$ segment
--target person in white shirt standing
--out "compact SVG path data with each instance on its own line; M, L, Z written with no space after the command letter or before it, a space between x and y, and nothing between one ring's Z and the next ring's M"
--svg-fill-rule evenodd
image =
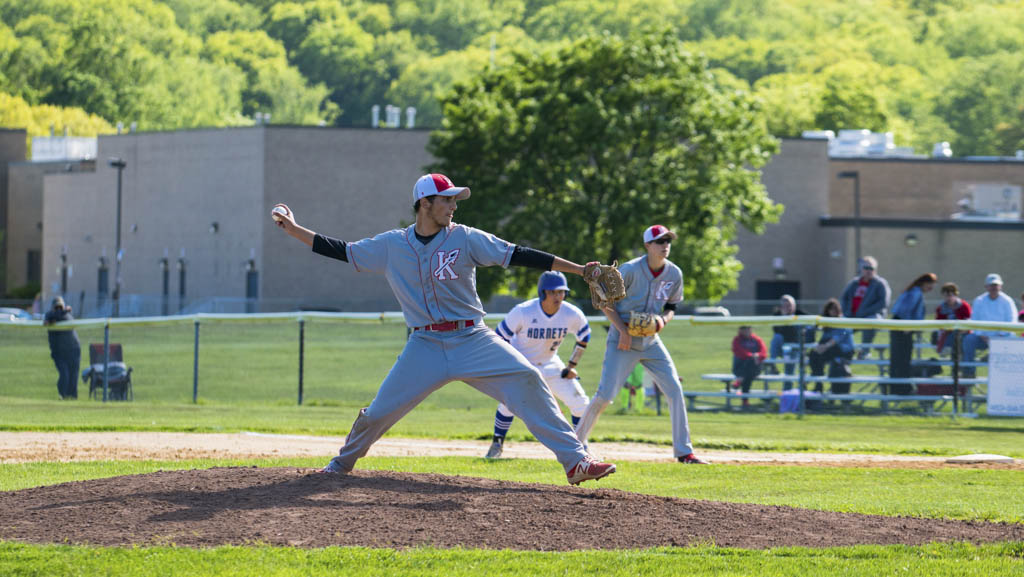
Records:
M569 291L566 277L556 270L542 273L538 282L538 297L521 303L512 309L495 330L497 334L525 356L528 362L539 369L548 387L555 396L569 407L574 427L586 410L590 401L581 386L575 369L590 339L590 327L584 314L577 306L564 301ZM504 403L498 405L495 416L493 441L485 457L491 459L501 458L506 435L514 419L513 414ZM576 340L567 367L558 356L557 352L564 339L571 336Z
M972 304L972 311L970 320L1008 322L1016 322L1018 313L1014 300L1001 291L1003 283L1000 274L992 273L987 276L985 282L986 292L976 297ZM990 337L1008 336L1012 334L1007 331L978 330L963 336L963 343L964 361L973 362L978 351L988 349ZM975 367L966 367L963 374L968 377L975 377Z

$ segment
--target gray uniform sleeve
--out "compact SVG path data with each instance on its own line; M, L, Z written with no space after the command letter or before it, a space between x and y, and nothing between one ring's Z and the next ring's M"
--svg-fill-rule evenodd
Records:
M500 266L504 268L508 267L515 245L484 231L467 226L466 244L472 262L477 266Z
M680 271L678 280L667 301L668 304L674 304L678 303L682 301L684 297L684 290L683 283L682 272Z
M350 242L345 245L348 258L348 262L352 263L356 270L360 272L373 272L380 273L385 271L387 265L389 248L391 232L386 232L371 238L367 238L356 242Z

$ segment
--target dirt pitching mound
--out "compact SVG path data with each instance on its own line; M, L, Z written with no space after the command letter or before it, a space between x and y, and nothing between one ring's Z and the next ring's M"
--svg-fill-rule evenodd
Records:
M1015 525L847 514L780 507L665 498L594 487L597 483L576 487L518 483L468 477L361 470L346 476L327 475L296 468L216 468L204 470L170 471L79 482L0 493L0 538L37 543L82 543L109 546L174 544L195 547L255 543L306 547L353 546L400 548L423 546L534 550L614 549L713 543L722 546L753 548L788 546L822 547L861 544L920 544L935 541L987 542L1024 539L1024 525Z

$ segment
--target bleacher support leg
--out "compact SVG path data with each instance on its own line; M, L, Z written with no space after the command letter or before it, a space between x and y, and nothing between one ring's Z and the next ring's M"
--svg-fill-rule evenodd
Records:
M198 316L194 322L194 355L193 378L193 403L197 405L198 399L198 366L199 345L200 323Z
M805 339L805 327L799 324L798 328L799 344L798 348L799 356L798 382L799 388L799 404L798 413L801 418L805 413L805 355L804 351Z
M108 400L109 363L110 350L109 343L109 319L104 326L104 360L103 383L103 391L102 400L105 404Z
M961 343L961 334L959 330L953 330L952 356L953 364L953 389L952 412L953 419L957 417L958 411L959 381L959 371Z
M304 329L305 323L304 319L299 319L299 351L298 384L298 405L301 406L303 402L304 374Z

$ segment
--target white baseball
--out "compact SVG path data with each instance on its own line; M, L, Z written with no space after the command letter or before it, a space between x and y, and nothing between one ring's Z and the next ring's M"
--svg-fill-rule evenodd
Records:
M282 206L278 206L273 208L272 213L272 218L276 221L280 221L282 220L281 216L287 216L289 213L288 209Z

